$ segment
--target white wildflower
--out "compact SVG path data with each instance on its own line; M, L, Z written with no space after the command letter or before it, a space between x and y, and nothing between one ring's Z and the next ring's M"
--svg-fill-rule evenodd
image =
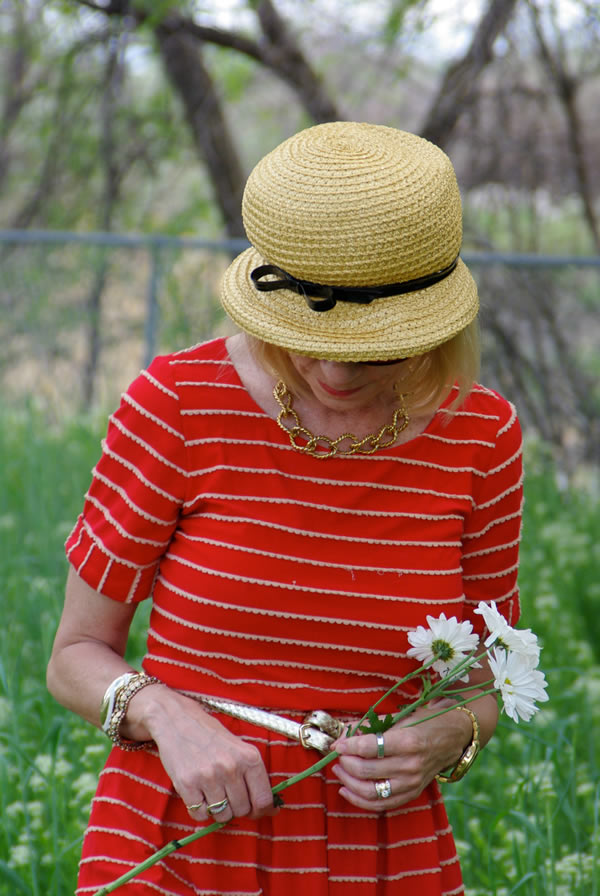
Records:
M52 757L48 754L38 754L34 760L34 764L41 774L47 776L49 775L52 769L53 763Z
M447 618L443 612L438 618L430 616L426 617L429 628L419 626L408 634L408 641L412 645L407 654L427 666L431 666L443 678L450 677L454 669L468 657L478 646L478 637L469 621L460 622L454 617ZM468 681L468 669L465 674L458 677L463 681ZM470 665L479 667L479 663L473 661Z
M529 659L532 667L538 666L540 649L536 635L529 629L518 630L510 626L502 614L497 610L495 602L488 603L481 601L475 612L483 617L486 626L490 633L483 645L488 648L493 644L506 650L511 651Z
M14 818L20 815L24 814L24 803L21 801L15 801L5 806L4 811L4 815L10 818Z
M502 698L504 709L508 716L516 722L521 718L527 722L538 710L536 701L542 702L548 700L548 696L545 691L547 686L544 674L540 671L532 667L528 657L499 648L494 648L489 657L489 663L494 679L494 687L499 690Z
M54 776L57 778L64 778L71 772L73 767L71 763L66 760L62 758L57 758L54 768Z
M32 852L29 845L22 843L18 843L10 847L10 855L7 865L12 868L26 866L30 865L32 858Z
M73 789L78 798L83 798L85 799L91 796L95 793L97 787L98 781L97 775L91 772L82 772L73 783Z

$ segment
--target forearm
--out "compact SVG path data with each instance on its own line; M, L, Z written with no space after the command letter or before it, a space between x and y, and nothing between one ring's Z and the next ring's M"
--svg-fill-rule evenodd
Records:
M456 709L456 700L448 697L427 704L417 709L398 724L395 729L411 729L416 734L428 768L428 776L432 777L439 772L456 764L473 738L473 726L469 714ZM476 716L479 726L479 735L480 745L484 746L492 736L498 720L498 710L496 698L492 695L479 696L467 705ZM469 692L473 697L476 692ZM386 739L392 735L386 735Z
M435 773L454 766L473 739L473 723L468 713L456 708L456 701L449 698L438 703L423 707L419 714L424 719L442 709L447 711L421 724L427 727L427 735L430 741L433 769ZM479 729L479 744L482 749L493 736L498 720L498 706L496 696L480 692L478 696L465 705L476 717ZM476 692L469 692L470 697L475 697Z
M110 683L125 672L134 671L121 655L104 643L89 641L84 641L66 645L53 652L47 671L47 688L57 701L95 726L101 727L100 712L103 696Z
M93 589L71 568L68 578L63 612L56 636L47 672L47 687L59 702L96 726L101 727L101 705L106 690L111 683L125 672L134 671L124 658L130 625L135 611L135 606L113 600ZM121 730L124 736L138 740L148 740L150 734L143 710L150 702L145 691L155 691L167 688L152 685L138 692L131 700Z

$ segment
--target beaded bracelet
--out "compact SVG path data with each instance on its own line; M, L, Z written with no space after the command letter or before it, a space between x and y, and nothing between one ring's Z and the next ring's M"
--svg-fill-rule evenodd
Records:
M115 693L114 706L110 719L105 729L107 736L112 740L114 744L127 751L134 751L143 749L153 741L144 741L134 741L122 737L119 730L127 711L131 699L140 690L148 685L161 683L159 679L142 672L131 675Z

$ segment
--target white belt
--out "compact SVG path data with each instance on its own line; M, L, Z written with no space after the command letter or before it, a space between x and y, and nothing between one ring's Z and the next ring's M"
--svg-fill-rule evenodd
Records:
M344 724L320 709L309 713L301 724L285 717L249 706L214 697L202 696L201 700L207 707L235 718L247 721L281 734L300 743L307 749L315 749L324 754L330 753L333 742L344 732Z

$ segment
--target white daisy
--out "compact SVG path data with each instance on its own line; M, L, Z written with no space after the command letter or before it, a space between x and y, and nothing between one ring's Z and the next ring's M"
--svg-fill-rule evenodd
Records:
M501 693L504 709L509 717L518 723L520 717L527 722L538 710L536 701L543 702L549 699L545 691L547 685L544 674L531 666L530 661L528 657L499 648L494 648L489 657L489 663L494 679L494 687Z
M490 634L483 643L487 649L493 644L504 649L528 658L531 667L534 668L539 663L540 649L536 635L529 629L518 630L510 626L503 615L497 610L495 602L487 603L482 601L474 612L482 616Z
M478 636L473 631L471 623L467 621L460 622L454 617L447 618L443 612L438 618L430 616L426 617L429 628L419 626L408 634L409 643L413 646L407 651L408 655L426 666L431 666L443 678L451 676L452 672L478 645ZM465 675L460 676L460 680L468 682L468 669ZM470 667L479 665L474 660Z

